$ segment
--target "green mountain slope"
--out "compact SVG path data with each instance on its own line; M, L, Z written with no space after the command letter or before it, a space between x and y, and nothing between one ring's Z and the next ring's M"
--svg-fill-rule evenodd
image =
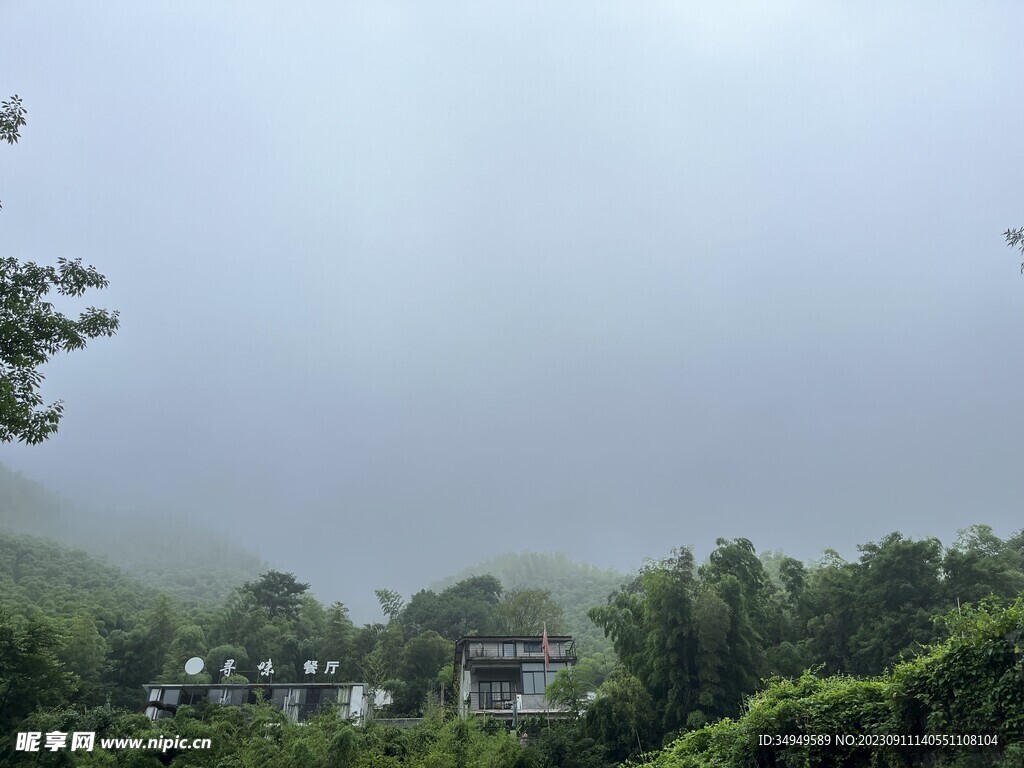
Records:
M84 512L59 499L40 484L0 465L0 531L42 537L105 559L132 575L140 583L178 598L187 604L221 602L238 586L255 578L269 567L259 557L233 543L228 537L198 524L133 512Z
M86 612L113 630L123 623L118 617L137 613L150 605L156 597L156 591L144 586L121 570L80 550L69 549L54 542L31 536L0 532L0 606L12 613L27 614L37 610L50 617L69 617Z

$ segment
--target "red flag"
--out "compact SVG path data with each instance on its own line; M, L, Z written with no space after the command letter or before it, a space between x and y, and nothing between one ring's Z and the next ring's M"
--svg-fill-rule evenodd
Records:
M543 631L542 642L541 644L544 655L545 669L547 673L550 662L550 648L549 641L546 629L546 622Z

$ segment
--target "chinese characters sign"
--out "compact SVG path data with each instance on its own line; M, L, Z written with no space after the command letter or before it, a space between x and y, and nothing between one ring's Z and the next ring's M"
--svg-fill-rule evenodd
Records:
M274 673L273 659L269 658L257 664L258 677L272 680ZM223 678L238 673L235 659L227 659L219 671ZM306 660L303 665L303 673L307 676L316 676L320 668L320 662L316 660ZM340 661L326 661L322 674L332 677L337 674L340 665Z

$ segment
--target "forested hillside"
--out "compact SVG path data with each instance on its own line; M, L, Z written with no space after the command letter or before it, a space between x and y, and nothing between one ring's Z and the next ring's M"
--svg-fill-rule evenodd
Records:
M508 585L492 574L472 575L407 597L383 588L376 593L387 621L356 627L342 603L324 607L293 574L269 571L238 586L222 602L190 603L157 592L110 565L38 538L6 534L0 540L0 686L12 692L0 706L0 750L20 727L52 728L95 718L112 731L150 732L153 727L137 718L143 682L182 681L184 660L200 655L207 669L195 680L210 683L229 657L237 663L232 681L256 681L256 664L272 660L277 680L299 680L306 659L338 659L340 676L392 693L393 704L377 714L432 717L417 732L401 733L378 728L350 732L329 719L299 731L281 722L282 740L262 747L273 765L293 765L298 753L311 765L332 765L330 755L349 754L353 765L434 765L440 746L464 738L467 752L498 766L603 768L652 755L659 765L749 765L769 755L813 765L828 752L804 744L766 751L751 742L755 732L944 733L993 733L999 741L986 747L989 757L1013 754L1024 733L1024 668L1024 608L1009 606L1024 588L1024 534L1001 539L985 526L974 526L949 547L934 539L912 540L897 533L861 546L858 560L846 561L832 553L811 567L781 555L761 559L747 539L723 540L700 566L686 547L645 567L588 611L614 650L585 655L571 673L560 672L548 689L548 699L583 714L564 723L523 723L531 741L525 748L493 728L451 724L453 641L465 634L532 634L545 624L552 633L567 630L567 613L549 591L530 586L525 574L541 573L552 586L573 589L572 566L559 556L505 557ZM183 733L221 733L222 750L254 751L244 714L184 707L169 726ZM958 753L917 744L914 751L886 751L884 765L913 765L903 757L932 754L936 765L954 765ZM844 751L843 765L867 765L880 753L864 748ZM181 755L173 765L214 765ZM270 710L254 716L279 722ZM102 709L107 701L128 711ZM235 723L230 739L220 728Z
M121 613L141 610L152 603L157 593L119 569L82 551L70 549L40 538L0 532L0 604L9 609L24 612L38 611L49 616L70 616L80 612L88 613L100 621L110 610Z
M796 765L821 766L1018 766L1024 764L1024 685L1022 681L1024 598L1003 609L988 602L942 617L949 638L877 677L820 676L809 672L797 678L773 680L750 699L736 719L725 718L703 728L685 733L652 759L653 768L703 768L709 766Z
M0 708L0 725L12 734L19 722L50 722L64 706L87 712L108 702L138 712L143 683L182 680L184 660L199 655L207 665L198 682L211 682L228 657L236 661L235 681L256 681L256 664L272 660L278 680L297 680L308 658L338 659L340 676L391 693L393 704L378 714L442 717L427 729L439 741L452 737L442 719L456 692L452 672L454 641L466 634L569 633L579 641L580 662L570 675L561 672L548 691L551 702L586 711L581 718L549 728L532 725L535 742L528 750L474 729L463 733L482 753L504 754L512 763L602 768L654 753L663 765L741 764L760 753L738 736L759 727L796 728L788 706L809 707L805 728L935 729L938 721L955 728L959 718L980 728L980 704L969 712L935 696L936 681L991 639L994 626L1004 638L1015 638L985 669L1006 696L992 712L1004 717L1009 703L1024 699L1021 609L1006 613L990 600L1013 600L1024 591L1024 533L1001 539L986 525L972 526L948 547L935 539L910 540L898 533L861 545L859 559L848 562L831 551L810 566L778 552L758 555L751 541L723 539L700 565L685 546L663 561L649 561L632 576L571 561L565 554L507 553L407 597L383 588L376 593L386 621L357 627L343 604L322 605L297 576L271 570L248 575L255 561L216 537L160 548L157 567L144 567L154 554L131 544L131 527L111 534L104 545L135 567L126 569L53 540L11 532L14 528L76 539L65 507L39 485L5 471L0 474L0 505L6 530L0 536L0 682L11 694ZM407 738L391 732L370 745L368 732L344 736L370 756ZM1003 742L1016 740L1024 725L1010 718L998 730ZM326 725L323 743L302 747L327 753L340 733ZM128 715L112 715L124 728L149 728ZM406 743L410 766L428 754ZM212 724L232 715L209 712L200 718ZM959 672L962 691L973 690L970 675ZM854 761L872 753L854 750L844 754ZM813 725L824 710L832 720ZM792 749L779 755L819 754Z
M649 709L631 724L653 741L740 713L745 697L759 689L764 678L799 675L810 667L837 674L879 675L924 645L945 639L947 628L934 620L968 602L990 597L1012 600L1024 589L1024 535L1001 540L985 525L966 529L951 548L934 539L910 540L895 532L882 540L860 546L861 558L849 563L832 553L812 569L790 558L780 564L780 587L773 584L749 540L721 540L707 562L697 568L689 549L678 550L672 558L646 566L629 586L590 614L610 635L626 674L621 682L649 695Z
M222 601L238 586L269 567L256 556L232 543L228 538L201 525L145 512L112 511L92 512L80 509L50 493L44 486L0 465L0 530L43 537L103 558L134 576L137 581L189 603Z

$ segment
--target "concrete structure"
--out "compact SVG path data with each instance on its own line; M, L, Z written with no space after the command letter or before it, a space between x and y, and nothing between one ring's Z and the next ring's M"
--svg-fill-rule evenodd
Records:
M212 684L152 684L143 686L147 693L146 715L153 720L173 716L179 706L206 703L224 706L237 706L256 703L261 692L264 699L282 710L295 722L302 722L328 709L337 709L339 716L361 724L372 707L365 683L306 683Z
M549 661L546 668L541 636L465 636L457 642L455 650L455 678L460 688L460 715L488 714L501 719L537 715L563 715L568 713L551 705L544 697L545 690L558 671L575 664L577 660L574 641L571 636L553 636L548 637Z

